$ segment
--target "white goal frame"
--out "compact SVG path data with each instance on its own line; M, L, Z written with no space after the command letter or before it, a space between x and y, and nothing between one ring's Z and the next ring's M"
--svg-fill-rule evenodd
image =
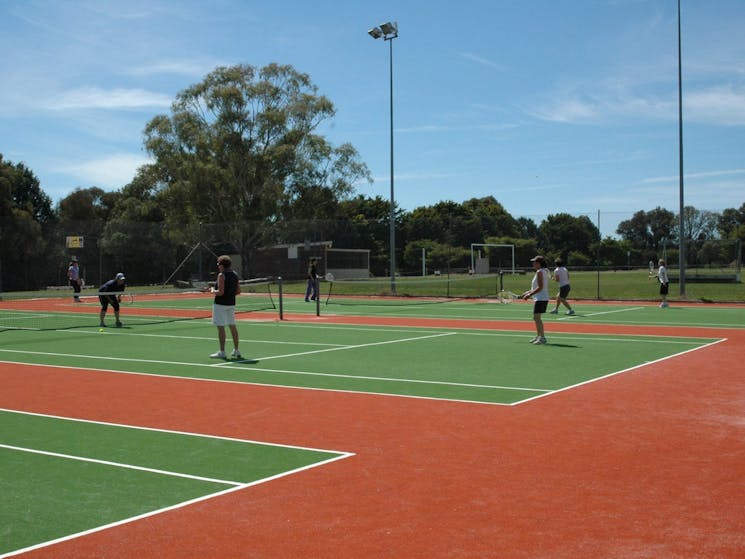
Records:
M325 247L324 252L324 269L326 274L329 274L336 279L357 279L370 277L370 249L346 249ZM329 256L334 254L343 255L343 254L356 255L359 257L360 265L356 267L347 266L343 267L336 265L330 261Z
M475 248L483 247L486 248L492 247L497 248L511 248L511 270L512 274L516 274L515 261L515 244L501 244L479 243L471 243L470 247L471 255L471 270L475 271Z

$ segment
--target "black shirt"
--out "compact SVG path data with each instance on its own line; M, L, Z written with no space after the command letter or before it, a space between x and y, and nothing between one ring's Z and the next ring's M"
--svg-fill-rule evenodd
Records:
M123 283L119 286L116 279L112 279L100 286L99 291L102 292L110 292L114 293L119 292L123 292L127 284Z
M236 294L238 282L239 281L236 272L231 269L223 270L224 280L224 286L223 295L216 295L214 299L214 303L217 304L229 306L235 306L236 302Z

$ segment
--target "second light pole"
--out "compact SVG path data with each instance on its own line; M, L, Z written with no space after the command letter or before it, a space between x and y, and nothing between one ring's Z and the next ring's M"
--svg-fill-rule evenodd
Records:
M389 218L390 236L390 263L391 293L396 294L395 269L395 209L394 186L394 167L393 114L393 61L392 40L398 37L398 28L396 22L388 22L380 25L369 30L368 34L375 39L383 38L385 41L389 41L389 51L390 61L389 65L390 73L390 181L390 214Z

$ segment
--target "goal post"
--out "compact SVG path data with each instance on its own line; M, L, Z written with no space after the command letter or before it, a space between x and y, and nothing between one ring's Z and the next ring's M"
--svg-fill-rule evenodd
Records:
M330 274L334 277L340 279L357 279L370 277L370 250L366 249L343 249L326 247L324 253L324 267L325 273Z
M515 262L515 244L510 244L472 243L470 247L471 251L471 270L476 274L489 273L490 266L489 257L489 249L510 249L510 255L509 260L511 273L516 273ZM481 253L482 249L486 252L486 256L482 258ZM499 269L505 268L500 264Z

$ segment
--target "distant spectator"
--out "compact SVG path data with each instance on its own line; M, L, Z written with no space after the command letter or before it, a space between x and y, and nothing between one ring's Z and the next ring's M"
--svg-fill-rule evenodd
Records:
M81 302L79 295L81 291L81 280L80 275L79 264L76 257L73 257L70 262L67 273L67 276L69 284L74 290L74 302Z
M316 258L311 258L309 261L309 265L307 275L307 285L305 297L305 301L316 300L318 295L317 290L318 282L317 265Z

